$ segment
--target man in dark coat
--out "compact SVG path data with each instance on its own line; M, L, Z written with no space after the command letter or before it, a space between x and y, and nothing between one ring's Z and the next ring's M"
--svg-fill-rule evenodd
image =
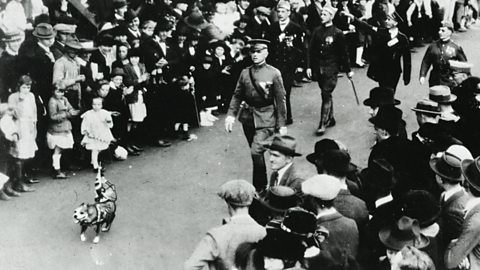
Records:
M282 135L287 135L286 119L285 92L280 71L266 63L266 58L268 55L268 48L269 40L250 40L251 48L250 54L254 65L243 70L237 83L229 108L225 122L226 131L231 132L235 121L235 117L239 114L239 121L242 122L245 135L251 149L251 155L253 163L253 183L258 191L263 190L267 184L266 168L264 156L265 149L262 143L269 137L273 135L276 130Z
M466 56L461 46L458 45L451 40L451 36L453 32L453 24L450 22L443 22L439 30L440 39L429 45L423 58L420 70L420 83L424 84L428 70L432 67L432 71L430 73L429 82L429 86L440 85L444 85L451 86L449 60L467 61Z
M5 49L2 53L0 57L0 103L5 103L8 101L8 97L15 89L16 83L19 76L18 63L17 57L19 48L23 41L23 37L21 31L5 32L2 40L5 44Z
M337 76L340 70L345 70L349 78L353 76L353 72L350 69L349 59L344 36L341 30L335 27L332 22L336 9L330 6L325 6L321 12L322 25L315 29L312 35L309 47L309 55L307 58L307 76L311 78L313 74L318 81L322 96L321 115L317 131L317 135L323 135L327 127L333 127L336 123L333 114L333 104L332 95L337 83Z
M112 70L111 63L107 59L108 55L111 54L112 49L115 44L114 38L109 34L101 34L98 38L97 42L98 46L98 50L94 51L90 57L90 61L93 66L95 66L95 70L93 73L93 81L104 79L110 80L110 74Z
M245 30L246 36L247 36L253 39L264 39L267 37L268 29L270 26L270 22L268 18L270 15L271 11L268 7L260 6L254 9L254 15L249 21Z
M56 60L57 60L64 55L65 51L65 45L67 41L77 38L75 37L76 25L74 24L58 23L54 26L54 30L56 31L56 38L54 43L50 48Z
M282 74L283 81L286 92L287 120L287 124L293 123L290 101L290 96L296 73L299 72L303 72L305 61L305 54L304 33L300 26L290 20L290 4L285 1L280 1L277 6L277 12L279 21L272 24L269 29L268 38L271 42L269 62L275 67L279 69Z
M304 180L295 166L293 159L296 156L300 156L302 155L296 152L296 139L287 135L282 136L275 136L271 144L264 146L269 150L271 167L273 171L268 185L269 187L278 185L290 187L295 190L298 195L301 195L301 184Z

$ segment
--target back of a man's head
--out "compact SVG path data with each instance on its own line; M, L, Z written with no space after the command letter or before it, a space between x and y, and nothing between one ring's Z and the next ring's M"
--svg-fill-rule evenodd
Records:
M329 175L334 176L340 179L344 178L348 175L351 158L348 152L344 150L329 150L324 153L323 160L323 168L325 173Z

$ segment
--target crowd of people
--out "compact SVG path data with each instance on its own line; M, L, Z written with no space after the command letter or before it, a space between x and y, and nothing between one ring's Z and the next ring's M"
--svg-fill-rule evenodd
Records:
M97 172L107 161L140 155L147 143L169 148L173 137L189 141L197 139L191 128L214 125L219 114L226 114L225 127L230 132L236 119L241 122L251 150L253 165L253 185L243 180L228 181L218 193L227 203L230 216L222 226L209 230L185 264L185 269L299 269L474 269L480 267L477 215L480 209L480 132L477 126L480 119L480 78L471 75L471 67L461 46L450 40L455 31L464 32L478 17L477 1L387 0L354 1L242 0L233 1L107 0L83 1L1 0L0 32L2 53L0 57L0 95L1 165L0 200L7 200L35 190L32 185L39 182L35 173L42 168L51 169L54 179L67 179L66 171L89 168ZM290 103L291 88L304 82L317 81L322 94L322 105L316 134L320 136L336 125L332 96L340 71L354 77L352 67L362 68L368 63L367 77L379 83L363 103L369 107L377 141L370 153L367 168L362 170L352 163L347 148L337 140L321 139L307 158L317 169L318 175L305 180L295 167L296 140L287 134L287 126L293 123L295 110ZM420 129L408 137L395 94L400 77L407 86L411 79L411 51L428 43L418 80L424 85L429 72L429 95L413 108ZM264 154L267 150L273 174L267 178Z

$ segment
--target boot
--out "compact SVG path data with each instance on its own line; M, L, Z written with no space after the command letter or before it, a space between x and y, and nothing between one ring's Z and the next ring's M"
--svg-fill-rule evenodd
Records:
M12 183L13 182L9 181L4 185L3 192L6 194L11 197L20 197L20 193L16 191L12 188Z
M18 183L14 186L14 188L15 190L19 192L34 192L35 190L35 189L22 182Z
M7 201L11 199L11 197L10 197L5 193L3 189L1 189L0 192L0 200L2 200Z
M54 176L54 180L55 179L63 180L68 178L67 177L63 172L59 170L55 170Z

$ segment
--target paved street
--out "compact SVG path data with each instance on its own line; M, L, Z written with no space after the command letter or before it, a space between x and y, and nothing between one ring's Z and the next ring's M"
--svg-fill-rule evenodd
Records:
M81 202L93 202L95 174L90 171L83 171L65 181L58 181L46 178L36 186L37 192L25 194L8 202L0 202L0 269L149 269L172 270L181 269L183 261L187 258L206 230L219 224L226 213L225 203L215 195L219 185L227 180L239 178L251 180L251 164L248 147L239 122L231 134L224 133L223 118L212 127L204 128L193 131L200 139L190 142L177 142L171 148L148 148L142 156L114 163L108 167L106 177L116 185L118 194L117 215L110 232L102 235L99 244L92 244L93 230L89 229L87 242L81 242L79 236L79 226L73 223L72 212ZM339 139L349 147L354 163L364 167L373 141L372 128L368 121L368 109L362 105L357 107L349 81L342 76L334 93L335 116L338 124L326 133L324 137ZM299 150L304 156L296 158L306 177L314 175L314 169L304 157L313 150L314 144L319 138L313 134L318 123L321 99L318 87L314 82L293 90L292 101L294 124L288 127L289 133L299 140ZM425 47L412 55L412 83L406 87L400 82L396 97L402 101L401 105L409 134L417 128L414 114L410 109L419 99L428 95L428 87L418 85L418 74ZM472 74L480 74L480 26L474 25L470 32L454 35L454 40L462 45L470 61L475 64ZM368 96L368 92L375 84L365 76L366 69L356 69L354 79L361 103Z

